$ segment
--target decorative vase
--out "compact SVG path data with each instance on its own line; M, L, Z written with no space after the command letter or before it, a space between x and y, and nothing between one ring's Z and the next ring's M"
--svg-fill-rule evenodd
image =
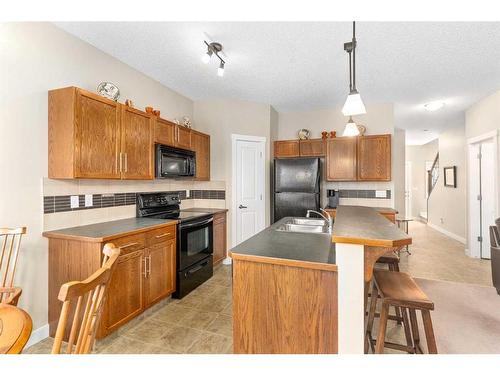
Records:
M324 140L328 138L328 132L326 131L324 131L320 134L322 135L322 139Z
M330 134L330 138L336 138L336 131L331 131Z

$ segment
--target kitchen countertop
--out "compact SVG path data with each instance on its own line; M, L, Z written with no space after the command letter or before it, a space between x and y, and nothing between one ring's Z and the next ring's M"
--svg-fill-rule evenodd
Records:
M388 207L369 207L380 213L398 214L399 213L396 209ZM335 210L338 208L334 208L327 206L323 209L328 210ZM364 205L363 207L365 207Z
M335 259L335 246L331 241L331 233L308 233L286 232L275 230L282 225L291 217L285 217L262 231L231 249L230 253L233 258L242 260L259 258L258 261L269 263L296 265L304 267L331 269L336 270Z
M81 226L49 231L43 233L43 237L54 238L84 240L91 242L104 242L125 235L134 234L158 228L177 224L178 220L145 218L134 218L136 217Z
M346 206L342 205L337 208L335 222L333 227L332 238L333 242L339 243L358 244L376 247L397 247L407 245L412 243L412 239L404 232L392 223L379 214L381 212L373 208L360 206Z
M203 212L211 214L215 214L228 211L228 209L224 208L190 208L186 209L182 209L181 211L188 212Z

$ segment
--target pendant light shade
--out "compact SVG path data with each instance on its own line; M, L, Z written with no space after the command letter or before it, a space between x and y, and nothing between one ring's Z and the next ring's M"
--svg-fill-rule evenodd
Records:
M345 103L342 109L342 113L346 116L350 116L363 114L367 113L363 102L360 95L357 91L354 91L349 94Z
M359 130L356 124L353 120L352 117L349 117L349 119L348 123L347 123L343 133L343 136L348 137L356 136L359 135Z

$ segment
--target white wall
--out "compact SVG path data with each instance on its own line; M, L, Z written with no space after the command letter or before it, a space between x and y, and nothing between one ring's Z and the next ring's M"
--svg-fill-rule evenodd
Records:
M170 118L193 114L193 102L97 49L48 23L10 23L0 25L0 146L0 226L10 227L27 226L28 232L23 241L16 281L24 290L19 304L32 316L35 330L47 323L47 240L42 237L43 217L42 182L47 173L47 90L73 85L93 91L101 81L111 81L121 89L121 103L127 98L131 98L139 109L149 104L161 110L163 116Z
M366 135L375 134L392 134L392 181L388 182L325 182L322 187L322 205L326 204L326 189L362 189L392 190L391 199L384 200L376 199L343 199L343 204L361 204L377 206L390 206L398 209L403 216L404 214L404 150L405 142L404 131L400 130L396 132L394 125L394 109L392 103L366 105L366 114L354 117L356 122L367 127ZM279 139L296 139L298 130L304 128L311 130L311 138L321 138L321 131L337 131L337 136L341 136L346 124L347 119L342 113L340 107L312 111L279 113L279 130L278 135Z
M429 199L428 223L433 226L441 229L452 234L456 238L465 242L467 232L466 225L467 220L466 207L467 179L466 164L467 156L466 149L465 126L461 125L450 129L440 134L438 139L439 157L439 179ZM444 187L444 167L449 167L452 166L457 166L457 188Z
M217 99L211 100L195 101L194 106L194 121L196 128L211 135L211 155L212 175L213 179L226 181L226 198L228 202L232 202L232 171L231 134L258 136L267 138L265 161L266 159L265 182L266 190L265 194L266 204L266 227L270 221L270 195L271 135L271 116L275 120L276 115L270 105L244 101ZM229 246L232 247L231 234L231 228L228 228ZM232 212L228 211L228 222L231 223L232 217Z
M422 211L423 212L427 211L426 186L426 167L425 169L426 162L433 162L439 149L439 144L437 139L436 139L424 145L414 146L406 146L406 160L410 162L412 171L411 184L411 191L412 199L411 203L412 209L412 217L418 217Z

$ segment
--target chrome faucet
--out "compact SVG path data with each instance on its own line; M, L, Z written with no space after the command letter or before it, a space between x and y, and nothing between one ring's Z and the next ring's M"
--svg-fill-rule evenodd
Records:
M320 209L323 213L324 211L324 214L323 214L320 212L313 210L307 210L306 217L306 218L310 218L310 214L313 213L317 214L318 215L328 222L329 229L331 230L333 225L333 220L330 214L325 210L321 208ZM326 216L324 215L325 214L326 214Z

